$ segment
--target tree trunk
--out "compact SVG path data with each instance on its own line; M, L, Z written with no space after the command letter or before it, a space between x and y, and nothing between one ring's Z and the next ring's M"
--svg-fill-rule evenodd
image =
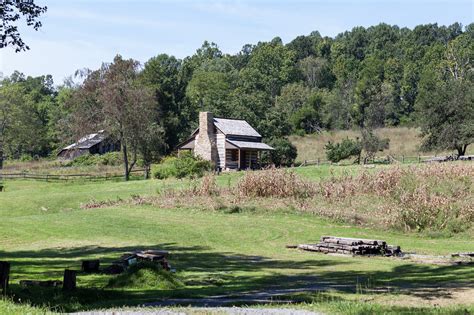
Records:
M0 170L3 169L3 146L4 145L0 144Z
M458 159L460 156L464 156L467 150L468 144L464 144L466 145L462 145L457 147L456 148L458 155Z
M125 181L128 181L129 179L129 169L128 164L129 166L128 157L127 148L126 144L123 143L123 140L122 143L122 149L124 165L124 171Z
M76 273L78 273L74 270L70 270L66 269L64 272L63 285L63 290L66 291L72 291L76 289Z
M151 170L150 164L146 163L144 166L144 179L149 179L150 177L150 168Z
M1 261L0 262L0 291L1 289L3 295L6 295L7 293L8 286L9 282L10 264L9 262Z

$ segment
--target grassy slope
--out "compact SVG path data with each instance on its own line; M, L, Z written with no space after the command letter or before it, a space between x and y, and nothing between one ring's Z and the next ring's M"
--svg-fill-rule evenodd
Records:
M403 290L407 285L415 287L412 296L439 297L449 298L448 293L427 291L433 285L441 286L448 284L455 288L469 288L468 281L474 280L474 270L470 267L416 265L397 260L378 258L353 258L330 256L284 249L284 245L314 241L324 234L385 239L391 243L400 244L404 250L422 253L443 254L460 251L474 251L471 235L464 234L445 239L430 239L417 235L366 229L336 224L310 215L277 213L271 214L248 213L228 214L218 212L193 210L191 201L186 209L159 209L149 206L124 206L98 209L80 210L80 203L93 199L99 200L125 198L134 194L154 194L165 187L178 187L190 184L182 181L152 181L62 184L27 181L7 181L7 191L0 194L0 212L3 218L0 224L0 259L12 262L12 290L36 302L46 302L51 306L58 305L66 310L134 304L156 299L161 296L200 296L272 286L294 287L325 283L330 287L340 283L350 285L349 292L340 297L342 301L356 298L355 288L373 283L392 287L392 291ZM79 277L79 297L71 301L47 290L25 295L17 286L19 279L60 279L64 268L79 268L81 259L97 257L108 263L128 250L151 247L167 249L172 252L171 262L182 279L193 282L186 289L171 292L156 290L96 291L85 288L106 286L109 276L91 275ZM326 176L332 172L356 172L357 168L321 168L309 167L296 170L314 179ZM220 185L233 184L240 174L219 176Z
M421 152L420 149L421 140L419 136L419 130L413 128L400 127L396 128L380 128L374 132L381 137L390 139L390 148L378 154L382 156L388 155L399 156L405 155L406 156L431 155L444 154L449 152ZM321 159L326 159L324 148L328 141L338 142L347 137L352 138L360 137L360 132L349 130L342 130L340 131L326 131L320 134L308 135L304 137L296 136L290 137L291 142L296 145L298 152L297 161ZM468 148L468 154L474 154L474 145Z

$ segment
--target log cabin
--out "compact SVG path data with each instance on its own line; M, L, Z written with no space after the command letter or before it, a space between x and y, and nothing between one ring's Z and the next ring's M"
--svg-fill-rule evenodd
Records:
M120 143L116 141L111 140L106 134L103 129L96 133L90 134L83 137L76 142L61 149L59 153L57 154L58 158L67 160L76 158L83 155L88 154L104 154L108 152L120 151Z
M189 138L178 146L178 153L187 150L193 152L194 156L199 156L205 160L212 161L216 168L223 171L232 170L255 169L260 168L260 156L262 151L274 150L272 147L262 142L262 137L249 123L244 120L219 118L215 118L211 112L199 112L199 127L193 132Z

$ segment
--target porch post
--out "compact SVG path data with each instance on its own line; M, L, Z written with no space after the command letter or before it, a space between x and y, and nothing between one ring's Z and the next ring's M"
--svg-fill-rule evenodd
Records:
M241 151L239 147L238 152L238 170L242 169L241 168Z

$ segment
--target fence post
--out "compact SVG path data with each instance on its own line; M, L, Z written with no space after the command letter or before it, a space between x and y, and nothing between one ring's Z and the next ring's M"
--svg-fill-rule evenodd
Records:
M418 155L418 163L421 163L421 157L422 156Z
M0 289L2 290L2 294L5 295L7 294L8 285L9 281L10 266L10 262L0 261Z
M66 291L71 291L76 289L76 272L75 270L71 270L65 269L64 273L63 284L63 290Z

